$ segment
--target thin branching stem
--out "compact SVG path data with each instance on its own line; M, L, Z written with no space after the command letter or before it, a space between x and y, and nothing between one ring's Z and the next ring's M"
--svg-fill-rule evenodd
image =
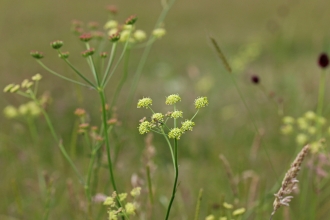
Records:
M176 193L177 188L178 174L179 176L178 167L178 159L177 161L178 156L177 153L178 143L176 138L174 141L174 163L175 173L175 177L173 186L171 199L168 207L166 215L165 220L168 220L171 209Z
M49 72L63 79L73 83L87 87L91 87L83 83L73 80L62 75L57 73L57 72L54 71L47 67L44 63L39 60L36 61L45 69Z

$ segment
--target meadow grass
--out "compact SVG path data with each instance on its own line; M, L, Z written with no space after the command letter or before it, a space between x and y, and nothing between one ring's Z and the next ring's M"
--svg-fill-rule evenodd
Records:
M172 1L167 2L171 7L164 6L165 1L153 2L143 8L134 2L120 2L118 13L99 10L107 3L81 4L82 12L75 9L77 3L68 3L66 10L57 5L46 5L41 2L23 2L15 10L28 17L24 26L18 26L24 37L13 30L21 22L15 16L9 24L0 24L5 31L0 34L6 43L1 53L2 87L14 83L6 90L22 94L5 94L1 109L6 109L7 117L1 117L0 164L3 168L0 192L3 196L0 208L0 219L104 219L117 216L124 219L269 219L273 211L273 200L282 198L273 196L282 187L282 179L305 144L309 143L310 151L300 169L299 184L293 191L294 197L288 207L277 208L271 219L326 219L329 214L329 178L326 170L330 164L327 149L329 107L326 87L328 69L319 67L320 54L329 50L329 35L325 20L329 15L323 11L329 4L325 2L274 2L266 4L255 1L239 4L231 3ZM78 34L69 34L69 21L75 18L85 22L97 20L103 33L103 26L110 18L123 23L131 14L138 14L134 32L128 29L128 39L139 29L145 30L149 39L133 45L127 40L117 44L97 39L97 32L89 44L76 22L71 28ZM184 119L192 119L196 125L189 133L172 115L176 109L184 111ZM135 106L145 96L153 99L152 109L163 114L150 115ZM195 116L194 99L207 96L209 105ZM45 58L37 60L47 71L28 57L30 49L45 51ZM180 94L181 101L170 108L165 103L165 98L172 94ZM145 128L159 132L140 136L138 126L147 121L151 123ZM4 18L15 7L7 0L2 10ZM159 39L151 33L159 27L167 32ZM178 128L170 134L164 130L169 119L175 119L167 128ZM16 110L17 115L9 120L8 113ZM62 16L55 16L61 9L69 12ZM104 45L108 54L98 55ZM62 80L48 72L61 74ZM39 27L34 31L28 31L27 27ZM90 23L91 33L96 23ZM284 199L281 206L289 205ZM22 87L18 90L14 86L18 84Z

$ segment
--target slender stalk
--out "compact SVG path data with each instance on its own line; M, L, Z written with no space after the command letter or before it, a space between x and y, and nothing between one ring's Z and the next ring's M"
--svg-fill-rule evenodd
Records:
M198 220L199 213L200 211L200 207L203 193L203 189L201 188L199 191L198 199L197 202L195 211L195 215L194 220Z
M129 107L131 103L140 77L147 58L151 49L151 47L156 39L155 38L154 36L151 36L148 41L144 51L143 52L141 59L139 63L133 80L133 84L130 91L129 96L127 100L126 107ZM163 5L163 10L160 15L155 25L154 29L159 28L162 23L171 7L172 7L175 1L176 0L171 0L167 5Z
M123 85L125 82L127 78L128 72L128 67L130 52L131 50L129 49L131 48L127 49L127 52L125 56L124 65L124 72L120 81L117 88L116 88L115 92L114 97L110 106L110 109L112 109L112 107L116 104L118 97Z
M69 81L73 83L87 87L91 87L87 85L86 84L82 83L79 82L66 77L62 75L57 73L49 68L39 60L36 61L45 69L49 72L65 80Z
M106 101L104 91L101 87L99 90L100 100L101 98L102 112L102 121L103 125L104 135L106 146L107 156L109 172L110 177L111 181L114 191L118 192L117 189L116 185L113 171L112 162L111 156L109 139L108 135L108 131L107 126L108 128L107 122L107 118Z
M48 126L50 130L53 137L58 144L61 151L61 152L70 165L73 169L77 176L81 184L85 185L85 182L81 175L68 154L61 141L56 134L55 130L49 117L45 110L44 110L39 102L31 91L31 98L39 105L42 112L46 120Z
M106 81L108 74L109 76L110 69L114 60L115 55L117 46L118 44L118 42L114 42L112 47L111 50L110 56L108 61L107 65L102 81L102 85L104 85Z
M48 185L47 188L46 200L45 209L43 217L43 220L48 220L50 211L51 195L51 185Z
M109 81L117 68L119 64L124 56L124 55L129 47L129 40L133 29L131 29L128 36L128 39L125 44L122 52L117 61L115 65L112 69L112 70L109 75L109 72L106 72L104 79L102 82L102 85L105 86L106 86Z
M150 168L148 164L146 167L147 178L148 182L148 188L150 203L150 204L154 205L152 204L154 203L153 198L152 185L150 173Z
M317 108L317 115L319 119L317 123L318 140L320 139L322 135L322 131L321 126L320 117L322 117L322 113L323 109L324 99L326 78L326 71L323 70L321 74L319 85L318 103Z
M218 56L221 60L222 61L224 66L229 73L231 79L243 103L249 114L251 121L256 132L256 133L260 135L260 133L256 124L252 113L246 102L242 93L237 84L233 74L232 75L232 70L226 58L222 52L219 46L216 41L213 37L209 36L210 39L216 51ZM272 162L269 155L268 151L266 147L263 147L264 152L265 152L269 163L271 168L275 175L278 183L280 183L279 177L278 176L275 170Z
M175 173L175 177L173 187L171 199L168 207L166 215L165 220L168 220L171 209L175 196L177 188L178 174L179 174L178 171L177 151L177 147L178 143L177 144L177 139L175 139L174 144L174 150L175 154L174 161Z
M37 143L38 132L37 131L36 126L32 117L30 116L28 116L27 119L27 121L29 129L31 136L32 139L35 144Z
M69 65L72 70L76 73L84 80L90 85L94 88L95 88L95 85L88 79L78 70L66 59L63 60Z
M173 164L175 167L175 162L174 164L175 158L175 154L174 154L172 146L166 134L165 133L163 128L161 128L162 133L167 142L168 146L169 146L171 154Z

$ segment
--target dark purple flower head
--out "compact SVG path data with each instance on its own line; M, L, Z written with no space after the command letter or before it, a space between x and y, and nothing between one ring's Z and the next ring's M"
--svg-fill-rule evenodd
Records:
M255 75L252 75L251 78L252 83L257 84L259 84L260 80L259 76Z
M318 62L320 67L324 69L325 68L329 65L329 58L327 54L326 53L322 53L319 57Z

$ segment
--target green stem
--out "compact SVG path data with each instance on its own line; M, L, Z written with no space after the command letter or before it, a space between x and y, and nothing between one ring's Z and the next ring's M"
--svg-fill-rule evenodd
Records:
M175 166L175 162L173 161L175 161L175 157L172 146L166 134L165 133L163 128L161 128L161 131L164 137L165 138L170 149L172 160L174 166Z
M131 103L140 77L147 58L151 49L151 47L156 39L153 35L149 38L147 45L144 50L140 61L137 68L133 81L133 84L130 91L129 96L127 100L126 107L129 107ZM164 6L163 10L160 15L155 25L154 29L159 28L166 16L169 10L173 5L175 1L176 0L171 0L168 4Z
M125 54L129 47L129 41L133 28L133 26L129 33L128 38L128 39L125 44L122 52L114 67L112 69L111 73L107 72L104 78L103 84L101 85L106 86L109 81L114 73Z
M199 191L198 199L197 202L196 207L194 220L198 220L199 212L200 212L200 208L203 192L203 191L202 187Z
M95 88L95 85L88 79L78 70L66 59L63 60L69 65L72 70L76 73L85 81L94 88Z
M177 148L178 143L177 145L177 139L175 139L174 144L174 150L175 154L174 161L175 173L175 177L173 187L171 199L168 207L167 212L165 219L166 220L168 220L171 209L175 196L177 188L178 175L179 173L178 174L178 169L177 150L178 146Z
M128 67L130 51L132 50L128 49L125 57L124 64L124 74L123 74L121 79L115 92L114 97L110 106L110 109L112 109L112 107L116 104L118 97L123 85L125 82L127 78L128 72Z
M99 88L99 93L101 101L102 109L102 114L103 130L106 146L107 156L109 172L110 177L111 181L114 191L116 191L118 193L115 181L112 164L110 149L110 146L108 134L107 114L106 105L106 101L104 91L102 88Z
M106 69L102 80L102 84L100 85L104 85L109 74L110 70L111 67L114 60L115 55L118 42L114 42L112 47L111 50L110 56L108 61Z
M37 143L38 132L37 131L36 126L32 117L30 116L28 116L27 119L29 129L31 136L32 139L35 144Z
M191 119L191 121L195 118L198 113L200 109L197 109L196 113L194 115Z
M248 112L256 133L260 136L260 133L257 126L255 122L255 120L250 109L249 108L236 82L230 66L226 58L222 52L221 52L220 48L217 43L213 37L209 37L213 45L216 50L217 54L222 61L224 65L230 76L230 78L236 89L244 105ZM271 168L274 173L278 183L280 183L279 177L278 176L271 161L268 151L266 147L263 147L264 152L265 152Z
M148 187L149 195L150 203L153 204L153 202L154 204L153 199L152 185L150 171L150 166L148 165L147 164L146 169L148 183Z
M56 134L55 130L50 119L48 115L32 92L31 90L31 97L39 106L46 120L48 126L50 130L52 135L55 140L59 145L61 152L70 165L73 169L77 176L81 184L85 185L85 181L84 180L79 172L68 154L61 141Z
M317 111L318 120L317 124L318 140L320 139L322 135L322 131L321 126L320 119L322 116L322 114L324 99L326 78L326 71L323 70L323 72L321 74L319 86L318 102Z
M45 69L49 72L63 79L73 83L87 87L91 87L87 85L86 84L82 83L79 82L66 77L62 75L57 73L49 68L39 60L36 61Z

